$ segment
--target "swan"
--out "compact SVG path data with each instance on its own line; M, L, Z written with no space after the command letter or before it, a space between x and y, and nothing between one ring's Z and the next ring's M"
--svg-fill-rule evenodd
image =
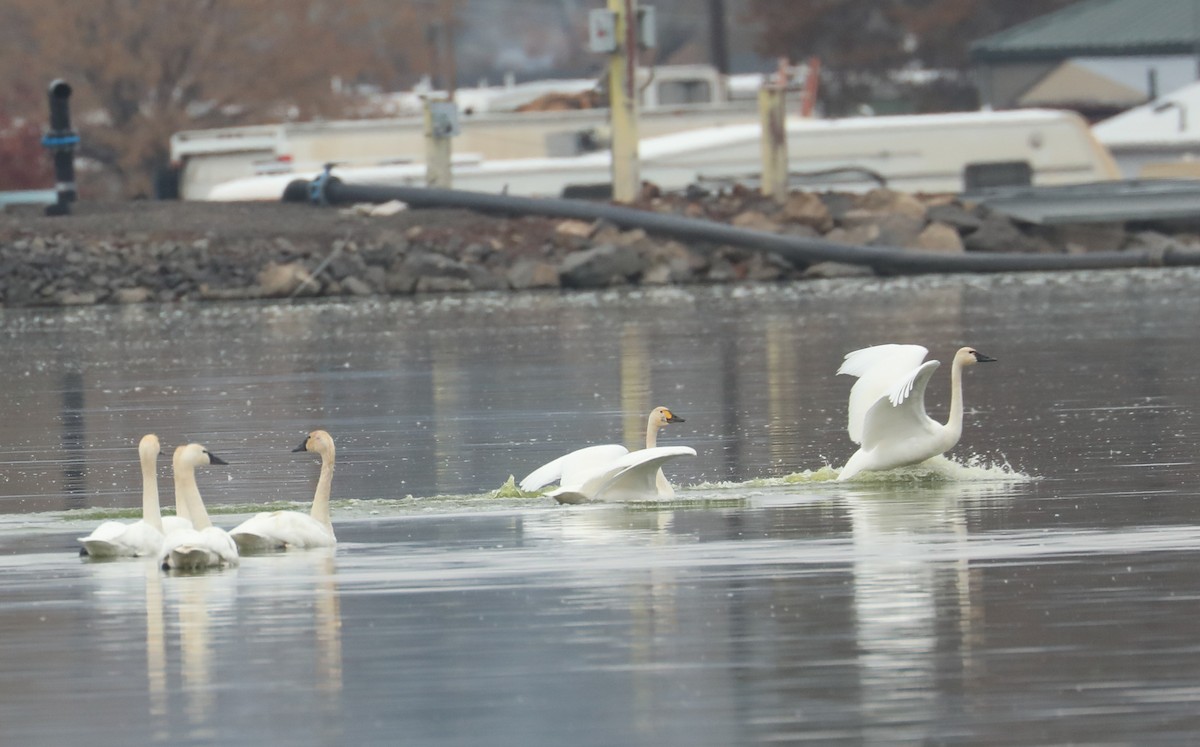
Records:
M293 452L313 452L321 456L321 468L310 514L296 511L261 512L247 520L231 531L240 552L244 554L294 548L328 547L337 544L331 521L329 504L332 478L335 465L335 447L331 435L323 430L313 430Z
M657 432L669 424L686 422L665 407L656 407L649 415L646 434L646 449L631 452L620 444L597 445L573 451L531 472L519 484L522 491L531 492L558 481L560 487L548 494L561 503L578 503L602 499L623 500L672 497L675 492L660 468L664 462L678 456L697 455L692 447L657 447Z
M879 471L918 463L948 451L956 445L961 436L963 423L962 370L965 366L997 360L968 347L960 348L954 356L951 369L951 402L948 423L940 424L925 413L924 397L927 384L940 364L936 359L922 363L929 350L918 345L884 344L849 352L837 373L858 377L850 393L848 411L848 432L851 439L862 447L850 457L837 477L837 481L845 481L865 470Z
M160 555L160 564L164 569L189 570L236 564L239 558L236 544L226 531L212 525L200 495L195 476L195 467L227 463L197 443L176 447L173 458L176 504L186 509L193 527L172 532L165 537Z
M81 545L81 555L97 558L137 557L158 555L164 539L164 525L160 510L156 468L156 461L161 451L160 441L155 434L147 434L140 440L138 449L142 475L142 519L128 524L117 521L104 521L89 536L77 538Z

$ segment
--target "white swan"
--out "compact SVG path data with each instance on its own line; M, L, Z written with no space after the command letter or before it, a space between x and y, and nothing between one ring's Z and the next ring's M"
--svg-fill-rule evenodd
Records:
M667 407L657 407L650 413L647 424L646 449L630 452L622 445L610 444L588 447L571 452L533 471L518 483L521 489L529 493L557 481L561 487L549 494L561 503L578 503L597 500L630 500L650 498L671 498L675 492L660 468L664 462L678 456L697 455L690 446L657 447L657 432L669 424L684 422L684 418L674 415Z
M160 555L160 564L164 569L189 570L236 564L239 558L236 544L226 531L212 525L200 495L195 476L195 467L200 466L227 463L198 444L193 443L176 448L173 458L173 467L177 505L185 508L194 527L172 532L165 537Z
M89 536L77 538L82 547L80 554L95 558L139 557L156 555L160 552L164 538L164 527L160 510L156 468L156 462L161 450L159 439L153 434L147 434L140 440L138 449L142 476L142 519L128 524L117 521L104 521Z
M922 363L928 352L923 346L889 344L870 347L848 353L837 373L859 377L850 394L848 412L848 430L850 438L862 447L850 457L836 479L842 482L865 470L879 471L919 463L954 448L961 436L963 423L962 372L964 366L997 360L968 347L959 348L954 357L951 370L951 402L948 422L942 425L926 415L924 400L926 386L940 363L935 360Z
M335 465L335 447L331 435L323 430L313 430L293 452L309 451L321 456L321 467L310 515L295 511L262 512L247 520L231 531L240 552L244 554L296 548L328 547L337 544L331 521L329 504L332 478Z

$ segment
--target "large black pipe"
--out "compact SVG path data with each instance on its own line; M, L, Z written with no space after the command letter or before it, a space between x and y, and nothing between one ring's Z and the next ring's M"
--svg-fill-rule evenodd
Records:
M626 229L640 228L647 232L683 240L737 246L775 253L800 266L826 261L869 266L883 274L1040 271L1200 265L1200 251L1187 249L1110 251L1077 254L981 253L952 254L885 247L854 246L820 239L789 236L614 205L573 200L533 198L447 189L395 186L348 185L327 175L316 180L291 182L284 194L284 201L342 204L399 200L417 208L459 208L511 215L538 215L591 221L604 220Z
M50 128L43 137L42 144L51 151L53 158L57 197L57 202L46 208L46 214L64 214L69 212L69 203L75 200L77 196L74 168L74 150L79 141L79 135L72 130L69 105L72 88L65 80L57 79L49 85L48 94L50 117Z

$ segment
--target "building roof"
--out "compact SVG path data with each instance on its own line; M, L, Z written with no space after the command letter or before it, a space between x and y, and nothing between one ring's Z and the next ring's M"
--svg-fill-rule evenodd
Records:
M1184 87L1158 99L1115 116L1093 126L1093 132L1100 142L1110 148L1155 147L1194 145L1200 141L1200 82Z
M970 47L970 58L976 62L1006 62L1059 60L1070 57L1089 56L1196 54L1200 49L1200 0L1086 0L974 42Z

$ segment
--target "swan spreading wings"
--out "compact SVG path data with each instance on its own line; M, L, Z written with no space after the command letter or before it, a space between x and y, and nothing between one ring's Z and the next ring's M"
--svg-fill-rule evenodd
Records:
M548 494L561 503L580 503L601 500L631 500L672 497L675 492L660 468L664 462L679 456L696 456L695 449L685 446L657 447L657 432L669 424L684 422L683 418L673 414L667 407L657 407L651 412L647 423L646 448L631 452L620 444L597 445L573 451L533 471L519 483L522 491L531 492L556 482L561 486Z
M850 438L861 447L848 461L839 474L838 481L848 480L864 470L886 470L919 463L954 448L961 436L963 423L962 371L965 366L996 360L969 347L963 347L956 352L951 366L951 403L948 423L938 423L926 414L924 396L929 380L941 364L935 360L923 362L929 350L919 345L886 344L862 349L848 353L837 373L858 377L850 393L848 409L848 431Z
M308 515L297 511L262 512L248 519L230 533L242 554L280 550L334 546L336 541L330 515L331 482L335 464L335 447L331 435L323 430L313 430L293 452L311 452L321 456L321 467L311 511Z

